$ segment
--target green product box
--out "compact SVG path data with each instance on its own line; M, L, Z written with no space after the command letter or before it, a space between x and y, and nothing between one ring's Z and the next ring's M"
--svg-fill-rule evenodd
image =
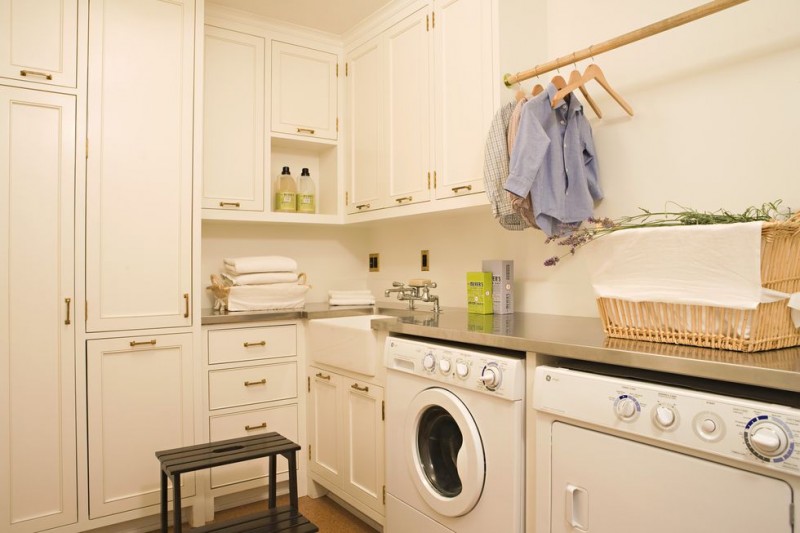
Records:
M493 314L492 277L492 272L467 272L467 309L469 313L484 314Z

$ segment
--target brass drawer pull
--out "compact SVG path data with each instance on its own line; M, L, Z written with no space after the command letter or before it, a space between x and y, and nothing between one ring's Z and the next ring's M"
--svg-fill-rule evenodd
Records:
M262 422L260 425L254 426L246 425L244 429L247 431L251 431L259 429L265 429L267 426L266 422Z
M258 385L264 385L266 384L266 380L267 379L263 378L259 381L245 381L244 384L245 387L253 386Z
M249 347L258 346L266 346L266 341L261 340L263 341L257 342L244 342L243 345L245 348Z
M326 380L330 381L331 377L330 375L324 375L323 373L319 372L317 374L316 372L316 377L320 379Z
M240 207L240 202L224 202L220 201L219 204L220 207L224 207L228 206L235 207Z
M152 339L148 341L130 341L130 346L132 347L144 345L156 345L156 339Z
M48 80L52 80L52 75L47 73L37 71L27 70L21 70L19 75L26 77L31 76L35 76L42 77Z
M354 206L359 210L360 210L364 208L368 209L370 208L370 204L368 203L366 204L361 204Z
M314 129L306 128L297 128L297 133L307 133L312 135L315 134L315 130Z
M70 315L71 307L71 298L65 298L66 310L66 317L64 323L66 325L70 325L71 323Z
M185 303L185 307L184 318L188 318L190 314L190 309L189 294L185 292L184 297Z
M412 201L412 196L405 196L407 197L402 197L398 198L395 200L397 203L401 203L407 201Z
M351 385L351 388L357 391L362 392L367 392L369 391L369 387L367 386L361 387L356 383L355 383Z
M453 187L452 190L454 193L458 193L459 191L464 190L471 191L472 187L471 185L465 185L467 186L463 186Z

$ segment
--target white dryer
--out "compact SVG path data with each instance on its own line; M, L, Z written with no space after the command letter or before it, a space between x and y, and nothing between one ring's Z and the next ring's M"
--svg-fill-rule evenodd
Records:
M385 347L386 381L386 533L403 533L411 531L437 533L519 532L524 530L524 394L525 384L524 359L452 346L388 336Z

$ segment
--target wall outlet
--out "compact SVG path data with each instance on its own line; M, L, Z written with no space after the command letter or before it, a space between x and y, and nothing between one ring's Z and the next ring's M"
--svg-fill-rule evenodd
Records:
M369 260L368 264L369 272L379 272L379 253L373 253L369 255Z
M421 271L429 271L430 269L430 255L429 250L422 250L421 253Z

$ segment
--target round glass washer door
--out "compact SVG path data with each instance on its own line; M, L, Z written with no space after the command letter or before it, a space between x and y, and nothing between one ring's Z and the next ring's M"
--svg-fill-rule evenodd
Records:
M421 497L434 510L443 516L454 517L464 515L474 508L481 496L485 480L485 455L479 431L470 412L458 397L446 389L433 387L425 390L416 395L408 407L404 430L406 462L412 479Z

